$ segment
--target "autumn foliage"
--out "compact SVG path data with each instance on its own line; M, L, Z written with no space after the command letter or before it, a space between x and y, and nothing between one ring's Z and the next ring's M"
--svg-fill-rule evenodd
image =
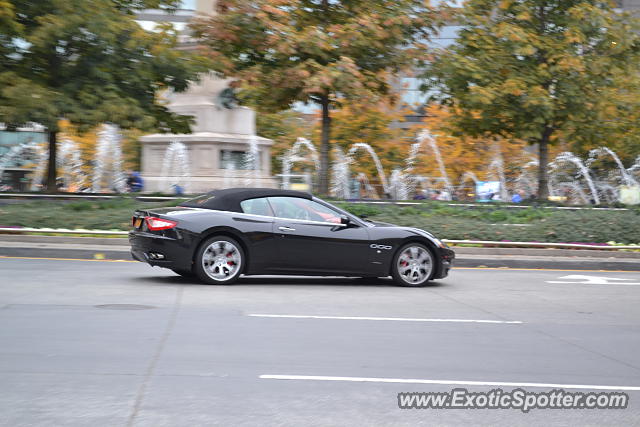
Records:
M327 193L331 130L331 117L334 109L340 109L343 100L372 104L391 94L391 79L400 71L417 67L426 56L426 41L438 23L438 13L422 0L219 0L216 6L216 14L197 21L193 27L219 73L236 79L240 82L242 99L261 110L272 112L289 109L295 102L316 103L321 110L321 127L320 150L321 157L320 192Z

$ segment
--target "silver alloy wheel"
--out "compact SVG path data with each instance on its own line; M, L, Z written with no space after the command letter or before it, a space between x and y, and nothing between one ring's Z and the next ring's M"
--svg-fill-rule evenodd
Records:
M414 285L420 284L428 280L431 275L433 268L433 261L431 253L426 249L420 246L409 246L402 251L397 261L397 271L404 282Z
M202 255L202 266L205 273L211 278L217 281L226 281L235 277L242 267L242 258L239 249L233 243L223 240L212 242L205 250Z

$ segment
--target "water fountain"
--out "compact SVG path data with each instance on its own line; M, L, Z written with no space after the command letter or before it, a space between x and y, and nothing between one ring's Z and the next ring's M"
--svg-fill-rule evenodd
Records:
M365 173L361 172L357 174L356 179L360 184L361 188L361 192L363 193L364 198L374 198L377 196L375 188L371 185L368 177Z
M244 161L246 173L245 178L245 186L247 187L254 186L259 181L260 167L259 150L257 142L257 135L252 135L248 141L248 150L245 155Z
M70 191L78 191L84 187L86 183L87 177L82 168L83 164L78 146L72 139L64 138L58 144L58 150L56 158L57 167L59 176L62 180L63 187ZM30 191L36 191L39 189L44 177L48 164L49 153L42 145L38 144L33 147L36 159L35 161L36 167L31 178Z
M404 169L393 169L388 181L378 155L368 143L354 143L345 154L340 148L334 148L334 160L331 170L331 194L336 197L348 198L350 192L349 185L355 153L362 149L373 159L377 174L385 193L396 199L407 199L413 194L418 183L423 187L426 181L428 188L439 188L452 194L454 189L458 192L463 189L468 181L473 181L475 186L480 180L473 172L467 171L461 177L457 187L453 187L447 173L436 139L428 130L420 132L416 142L411 145ZM620 176L620 184L637 185L637 179L633 176L640 171L640 156L631 168L625 169L619 158L608 147L592 150L590 160L586 163L572 153L566 152L559 154L549 165L549 194L553 196L573 196L575 201L598 204L603 200L610 202L617 201L619 192L611 179L599 181L593 180L593 173L589 168L597 156L609 155L615 160ZM510 201L510 185L513 191L523 190L527 196L537 193L537 177L533 170L538 168L538 161L532 157L519 168L520 174L514 179L508 181L500 148L496 143L493 148L493 156L486 169L487 178L500 182L500 200ZM440 174L435 183L431 183L428 178L418 176L413 173L418 163L418 157L425 146L430 149L437 163ZM290 170L291 158L295 160L299 142L286 155L283 168L287 174ZM577 168L577 173L568 176L567 164ZM586 193L579 181L584 181L588 189Z
M385 193L389 194L392 199L397 200L407 200L410 195L410 191L409 187L407 183L408 177L403 170L399 169L394 169L392 172L388 189Z
M123 172L122 167L121 135L117 126L110 124L104 124L98 134L97 148L96 153L94 170L92 180L92 192L101 192L104 177L110 175L111 180L106 181L111 184L110 190L114 190L118 192L126 192L126 179Z
M331 186L330 191L333 196L347 198L350 193L350 183L351 175L350 168L354 161L354 157L358 151L363 151L370 156L373 161L376 170L384 192L388 194L390 190L382 164L379 157L373 148L369 144L363 143L354 143L349 148L346 154L338 147L334 148L335 158L331 170L332 174L331 179ZM367 177L367 182L370 188L373 188L369 182Z
M173 141L167 146L162 163L161 175L165 180L165 187L164 191L168 191L177 190L177 186L182 187L182 192L188 192L188 188L189 178L191 177L189 156L186 145L178 141Z
M36 155L36 168L32 176L31 180L30 191L38 191L41 187L46 169L48 165L48 152L43 146L39 145L35 147Z
M235 163L231 161L231 153L228 151L224 151L222 154L222 163L226 166L224 170L223 179L223 188L231 188L235 186L234 183L235 179L234 178L236 167Z
M609 155L614 161L620 173L620 184L624 183L625 185L632 186L637 186L638 182L632 175L630 171L625 168L617 154L610 149L606 147L601 147L594 149L590 150L588 159L585 163L587 167L592 168L596 160L603 155Z
M437 141L434 135L427 129L423 129L418 135L416 143L412 144L404 171L407 177L413 170L417 157L425 146L425 142L427 144L434 156L440 173L440 177L443 183L444 189L451 194L453 189L451 182L447 173ZM409 191L411 186L409 185Z
M504 164L502 155L499 143L495 142L493 146L494 155L487 169L487 176L493 178L494 182L496 180L500 182L500 201L509 201L510 199L509 192L508 192L506 179L504 171Z
M346 157L348 160L348 166L352 163L354 155L360 150L364 150L367 154L368 153L374 162L375 167L382 186L385 194L389 194L390 190L382 164L379 157L372 147L368 144L364 143L353 143L347 153Z
M473 184L473 191L475 194L475 188L476 188L479 181L480 181L474 172L468 171L466 171L462 176L459 182L459 184L456 188L456 193L459 194L466 188L466 183L470 180Z
M531 157L529 161L520 166L520 172L514 181L513 188L519 190L525 191L525 195L533 195L537 194L538 189L538 185L536 177L536 172L539 164L538 160ZM530 171L534 168L534 172Z
M39 150L40 144L33 142L27 142L11 147L11 149L0 158L0 179L2 179L5 170L17 162L22 160L26 157L29 157L29 153L32 154L37 165L40 165Z
M629 168L627 170L628 173L632 175L638 172L640 172L640 156L638 156L635 161L633 165Z
M290 182L292 166L296 162L308 160L306 157L301 155L302 149L306 148L312 161L313 161L316 173L319 173L320 169L320 160L315 146L306 138L298 138L289 150L285 154L282 159L283 189L290 189Z
M66 138L61 141L57 155L57 164L62 173L63 185L68 191L78 191L86 185L86 176L82 168L83 166L80 150L76 142L70 139Z
M566 170L560 169L560 165L564 163L569 163L574 165L578 170L577 174L573 176L573 181L578 180L583 177L587 184L594 204L600 204L600 198L593 181L588 167L577 156L570 152L562 152L549 165L549 171L550 181L561 172L566 173ZM552 185L550 194L557 195Z
M344 153L340 147L336 146L334 149L335 156L335 160L331 169L331 177L330 194L335 197L340 198L350 198L351 192L349 183L350 179L350 169L349 171L350 160Z

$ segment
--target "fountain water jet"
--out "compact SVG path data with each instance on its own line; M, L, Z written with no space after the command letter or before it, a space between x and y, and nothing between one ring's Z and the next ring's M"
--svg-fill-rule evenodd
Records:
M348 164L351 164L354 155L358 150L362 149L370 155L374 162L375 167L377 171L383 190L385 194L389 194L390 190L382 164L377 154L369 144L363 143L353 143L347 153Z
M76 142L70 139L66 138L61 141L57 157L57 166L62 169L62 175L64 186L69 189L74 187L78 189L82 188L85 184L86 176L82 169L83 164L82 162L80 150Z
M315 167L316 173L319 173L320 169L320 160L315 146L306 138L298 138L291 148L287 152L282 159L283 189L290 189L290 184L291 170L293 163L300 161L307 160L305 157L299 155L302 148L308 148L310 155Z
M349 185L350 177L350 172L349 170L350 160L337 145L334 149L336 159L333 164L331 170L331 185L330 192L334 197L343 198L349 198L350 194L350 189Z
M259 162L259 151L257 143L257 139L256 135L252 135L248 141L248 151L246 152L244 160L246 173L245 180L245 186L248 187L253 185L257 182L259 182L260 167Z
M409 198L409 189L407 183L407 177L404 172L400 169L395 168L392 172L389 183L386 193L390 195L392 199L397 200L405 200Z
M549 166L551 174L557 174L559 165L564 162L574 164L578 169L578 175L574 178L579 179L581 175L586 181L592 196L592 198L595 204L599 204L600 200L599 196L587 166L576 156L572 153L568 152L564 152L559 154Z
M40 164L40 156L39 154L40 144L33 142L27 142L11 147L11 149L0 158L0 180L3 178L4 172L9 166L17 160L25 157L25 153L31 152L35 153L36 163L39 168Z
M598 157L602 155L607 155L611 156L620 172L622 180L629 186L637 186L638 182L634 179L630 172L624 167L620 159L617 154L607 147L601 147L594 149L590 150L589 154L589 158L586 162L586 167L591 167Z
M459 184L456 188L456 193L460 193L465 187L466 182L471 181L474 183L474 193L477 186L479 180L475 174L476 173L474 173L470 171L466 171L462 176L460 180Z
M228 151L224 151L222 157L222 161L226 166L224 170L223 183L223 188L230 188L234 186L233 183L234 179L233 176L235 172L236 168L235 163L231 161L231 155Z
M167 146L162 163L161 175L164 180L164 184L169 184L165 189L170 192L172 187L180 185L184 188L184 192L188 192L187 187L189 178L191 177L189 164L190 165L188 150L184 143L177 141L173 141Z
M100 192L102 187L102 180L104 175L108 173L107 166L110 165L111 181L112 188L118 192L122 192L126 191L126 182L122 167L121 136L117 126L110 124L104 124L98 134L98 139L92 183L92 192Z
M418 155L426 142L434 155L439 169L441 178L444 184L445 190L452 194L453 187L447 173L441 153L435 137L428 129L423 129L418 135L416 143L412 144L405 168L405 174L408 175L413 170Z
M509 201L510 199L509 194L506 183L506 179L504 171L504 164L502 155L500 147L500 144L496 141L493 146L494 156L487 169L487 175L492 176L500 182L500 199L503 201Z

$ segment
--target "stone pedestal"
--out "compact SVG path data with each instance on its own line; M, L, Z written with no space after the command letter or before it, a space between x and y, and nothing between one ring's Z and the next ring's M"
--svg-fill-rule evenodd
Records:
M228 81L206 76L197 84L192 85L187 92L168 94L169 109L175 113L194 116L195 120L191 134L154 134L141 137L142 149L142 175L145 182L145 192L171 192L171 184L177 181L190 193L199 193L231 186L277 187L277 182L271 175L270 147L273 141L255 135L255 111L245 107L225 108L220 101L218 94L227 87ZM174 140L185 144L188 153L190 176L184 177L162 176L163 161L167 147ZM259 170L242 170L238 159L249 151L252 139L257 146Z

